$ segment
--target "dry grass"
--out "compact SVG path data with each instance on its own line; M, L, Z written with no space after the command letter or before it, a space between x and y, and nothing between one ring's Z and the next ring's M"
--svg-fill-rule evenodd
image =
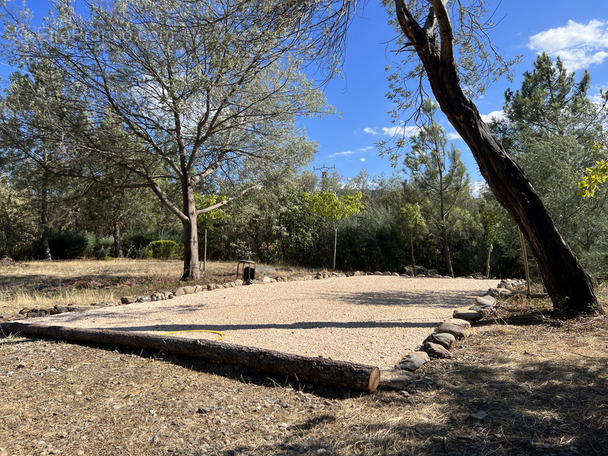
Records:
M78 306L86 306L92 303L115 302L125 295L148 295L156 291L171 290L184 284L178 280L182 273L183 263L178 261L116 259L109 261L99 260L16 262L0 261L0 314L13 314L25 307L34 308L48 308L58 304L65 305L71 303ZM205 285L209 283L222 283L233 278L236 272L236 262L208 262L206 271L197 283ZM310 273L308 270L297 268L278 268L276 274L287 275Z
M482 322L471 329L469 337L454 348L455 359L434 361L416 372L416 382L402 392L380 392L367 396L354 396L348 392L258 376L253 373L175 357L16 337L0 339L0 456L17 455L241 455L604 455L608 446L608 319L602 317L583 318L562 323L546 318L548 302L515 299L505 302L496 320Z

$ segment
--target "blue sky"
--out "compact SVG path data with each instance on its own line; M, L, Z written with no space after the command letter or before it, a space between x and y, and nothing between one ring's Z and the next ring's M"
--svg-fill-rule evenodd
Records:
M394 108L385 96L388 89L386 65L395 61L393 41L397 34L387 23L389 16L378 0L366 0L358 6L357 15L349 31L343 70L343 79L334 79L326 88L326 97L340 114L319 119L303 119L301 123L306 127L309 137L319 144L318 153L310 167L335 166L336 171L346 178L355 176L363 169L373 176L384 173L389 178L394 172L388 159L381 159L375 145L376 141L388 138L387 134L393 126L388 112ZM554 58L559 55L570 70L580 72L587 68L591 75L591 96L597 94L600 88L608 89L608 8L605 0L583 0L575 3L563 0L489 0L488 9L496 8L495 19L498 23L490 35L494 45L501 49L506 59L522 55L522 63L514 69L514 80L511 84L505 79L491 85L484 96L476 100L479 111L486 116L501 112L505 90L510 87L515 90L521 86L522 74L531 68L538 53L545 51ZM473 181L482 180L472 155L462 140L457 139L453 142L461 152ZM48 3L43 0L22 0L39 18L48 12ZM438 119L449 135L456 135L441 113ZM0 74L5 79L13 69L4 65L0 70Z
M380 159L375 141L388 138L386 134L392 126L388 112L394 107L384 96L388 90L385 67L394 57L390 41L397 35L387 23L388 16L378 0L368 0L364 8L360 8L349 33L342 79L333 80L326 89L327 99L342 115L304 121L309 137L319 143L319 151L310 168L335 165L337 172L345 177L351 177L366 169L371 176L383 173L389 178L394 172L388 159ZM475 102L481 114L486 115L502 111L505 90L510 87L515 90L521 86L522 74L531 69L538 53L545 51L555 59L559 55L570 70L580 75L585 68L591 73L591 96L596 95L600 88L608 89L608 6L605 0L586 0L575 2L560 0L504 0L501 5L497 0L488 6L498 8L495 17L498 24L490 35L494 45L503 50L502 54L508 59L521 54L523 62L514 69L514 80L511 84L505 79L490 86L486 94ZM473 181L482 180L472 155L462 140L458 139L453 143L461 152ZM441 114L439 120L448 134L455 132Z

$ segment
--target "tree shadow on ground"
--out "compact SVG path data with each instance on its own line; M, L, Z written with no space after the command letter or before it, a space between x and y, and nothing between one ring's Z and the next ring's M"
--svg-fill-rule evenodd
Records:
M372 306L399 306L403 307L420 306L431 306L435 308L448 308L453 309L460 306L472 305L473 298L471 292L467 292L451 290L446 290L442 291L425 291L421 292L415 291L360 292L352 293L337 292L324 294L320 296L330 302L340 302L350 304Z
M311 423L306 420L291 426L283 441L263 449L257 448L258 454L313 454L323 448L326 454L405 455L545 455L602 455L608 447L608 357L576 362L535 361L515 366L505 375L505 360L498 359L492 366L464 364L458 365L441 375L437 383L425 377L408 390L415 392L405 398L394 393L379 393L380 398L387 398L378 409L379 419L350 419L346 416L340 429L330 426L332 419ZM410 416L417 406L431 400L436 401L431 409L433 416ZM310 435L319 436L311 446ZM223 453L229 456L234 449ZM400 418L409 414L409 419Z

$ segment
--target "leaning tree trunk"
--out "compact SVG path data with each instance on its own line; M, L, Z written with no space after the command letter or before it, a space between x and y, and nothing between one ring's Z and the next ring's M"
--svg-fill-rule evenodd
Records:
M493 136L481 117L475 105L464 93L461 87L453 54L451 24L442 3L429 0L436 8L430 12L437 18L440 35L440 48L436 36L419 26L412 17L403 0L396 0L397 16L402 29L422 62L436 100L450 122L469 147L479 167L481 173L498 201L508 212L521 229L536 260L546 288L557 311L570 315L600 311L590 278L557 230L551 217L523 171L510 157Z
M181 280L187 281L200 279L200 266L198 248L197 214L193 189L188 184L183 194L184 214L187 214L188 219L182 221L184 232L184 265L183 274Z

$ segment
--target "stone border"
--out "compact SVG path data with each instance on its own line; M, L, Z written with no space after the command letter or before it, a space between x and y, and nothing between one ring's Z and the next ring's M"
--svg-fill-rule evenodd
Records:
M422 342L420 349L405 356L392 370L381 370L379 389L392 390L403 390L414 381L414 372L433 358L452 358L451 348L455 341L464 339L467 335L467 331L473 323L494 314L497 303L495 297L508 297L512 295L512 291L525 286L525 281L507 279L500 282L496 288L490 288L486 294L480 297L476 297L472 306L455 310L452 318L445 320ZM334 272L330 273L323 271L315 275L295 276L278 276L272 278L265 275L259 279L246 282L240 279L219 284L184 286L171 291L157 292L149 296L123 296L119 303L92 304L88 306L64 306L56 305L50 309L22 309L19 314L7 317L0 316L0 321L13 321L76 311L84 311L102 307L126 305L138 302L162 301L185 295L232 287L281 282L319 280L337 277L354 277L370 275L376 275L412 278L453 278L436 274L419 274L415 276L393 272L381 272L367 273L360 271L345 274ZM487 279L480 275L465 277L469 279Z
M450 349L456 340L461 340L467 337L467 330L476 322L495 314L497 304L496 297L506 298L512 296L514 291L525 286L525 282L521 280L506 279L501 281L496 288L490 288L485 295L475 298L472 306L454 310L452 318L446 320L436 327L434 331L423 342L419 350L413 352L404 357L392 370L381 370L380 388L390 390L402 390L414 381L414 372L433 358L440 359L448 359L453 357Z

